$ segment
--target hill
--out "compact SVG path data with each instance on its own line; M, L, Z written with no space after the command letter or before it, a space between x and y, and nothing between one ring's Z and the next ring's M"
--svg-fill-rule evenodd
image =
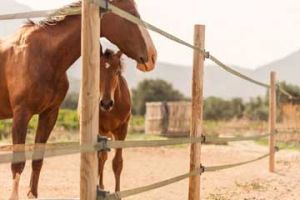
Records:
M240 97L246 99L260 95L265 95L266 91L265 89L242 80L228 73L214 65L205 65L205 73L204 90L205 96L216 96L224 98ZM171 83L184 94L189 97L191 96L191 81L192 71L191 66L184 66L162 62L158 63L157 67L153 72L145 73L139 72L135 67L134 62L126 58L124 62L126 66L125 76L131 88L136 87L138 83L144 79L163 79ZM268 83L269 75L269 71L277 71L279 80L285 80L289 83L296 84L300 84L300 78L298 78L300 71L300 50L299 50L283 58L260 67L255 70L250 70L234 67L239 71L256 79ZM24 11L28 11L31 9L24 5L18 3L14 0L0 0L0 13L8 13ZM76 92L79 91L80 83L80 61L77 61L70 69L68 72L71 85L70 91ZM21 25L24 20L11 20L9 21L0 21L0 37L3 37L13 32Z
M224 98L240 97L244 99L248 99L252 97L261 96L266 94L266 90L262 88L232 75L215 65L206 65L205 69L204 92L205 96L216 96ZM191 96L191 81L192 71L191 66L184 66L162 62L158 63L156 68L153 72L143 73L136 69L134 62L126 60L126 64L125 76L131 88L136 87L139 82L145 79L163 79L171 83L184 94L189 97ZM278 75L278 80L287 82L293 84L300 85L300 77L298 77L300 73L300 51L297 51L288 56L258 68L255 70L249 70L236 67L234 68L238 71L260 81L267 83L269 82L269 75L270 71L276 71ZM80 79L80 64L76 62L75 66L70 69L69 73L70 77L73 77L73 85L79 86L78 79ZM79 89L71 87L73 91Z

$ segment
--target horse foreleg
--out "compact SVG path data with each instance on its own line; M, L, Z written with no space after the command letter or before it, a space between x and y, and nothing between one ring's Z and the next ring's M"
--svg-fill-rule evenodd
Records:
M28 111L21 108L17 109L14 110L13 117L12 136L13 144L15 145L20 144L24 145L26 140L26 136L29 120L31 119L32 115ZM13 178L12 192L11 193L10 200L15 200L19 199L18 192L20 177L22 172L23 172L25 165L25 161L24 162L14 163L11 164L11 167ZM22 148L18 147L17 149L13 147L13 160L18 154L18 157L23 159L25 160L25 154L24 149L26 148L22 147Z
M101 189L104 189L103 176L104 166L108 156L107 153L108 152L100 152L98 153L99 165L98 171L99 177L99 185Z
M120 191L120 178L123 167L122 149L116 149L115 158L114 156L113 163L113 169L115 177L115 192ZM113 133L116 140L125 140L127 134L128 122L120 127Z
M38 126L35 141L36 144L45 144L49 138L50 134L54 127L57 119L59 109L55 107L55 109L48 110L40 114L39 117ZM40 173L43 163L43 159L38 160L32 161L32 171L30 183L30 186L28 194L27 193L28 198L37 198L38 196L38 185ZM36 154L43 156L44 154L44 149L39 148L39 151L33 153Z
M114 158L113 161L113 169L115 177L115 190L116 192L120 191L120 178L123 167L123 166L122 149L116 149L116 153Z

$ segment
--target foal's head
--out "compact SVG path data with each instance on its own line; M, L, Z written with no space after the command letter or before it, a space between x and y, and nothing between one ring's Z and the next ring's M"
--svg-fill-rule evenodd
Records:
M115 93L119 86L119 77L121 76L122 70L121 59L122 53L120 50L118 53L114 53L114 52L110 50L106 50L103 54L101 52L101 65L100 69L101 73L100 78L101 78L100 83L100 107L102 111L111 111L113 108L115 101Z

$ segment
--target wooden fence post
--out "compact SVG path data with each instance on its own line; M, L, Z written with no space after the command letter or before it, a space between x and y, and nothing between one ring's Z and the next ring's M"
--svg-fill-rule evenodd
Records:
M201 137L202 132L203 108L203 70L205 57L204 54L198 51L194 50L193 70L192 87L192 111L191 130L191 134L190 132L191 137ZM196 169L200 168L201 162L201 143L191 144L190 157L190 171L196 170ZM190 177L189 182L189 195L188 200L200 200L200 175ZM204 50L205 36L205 25L195 25L194 30L194 45Z
M81 145L94 145L97 143L97 139L99 119L99 93L100 65L100 45L99 41L100 33L100 27L99 8L96 4L89 3L89 0L82 0L82 34L81 43L82 65L81 95L80 120L80 141ZM96 151L91 153L81 153L80 174L80 200L96 200L97 184L97 155Z
M271 72L270 77L270 87L271 85L269 92L269 133L271 134L269 138L269 150L270 154L269 159L269 170L270 172L274 172L275 170L275 135L274 135L276 131L276 88L277 90L276 83L276 72Z

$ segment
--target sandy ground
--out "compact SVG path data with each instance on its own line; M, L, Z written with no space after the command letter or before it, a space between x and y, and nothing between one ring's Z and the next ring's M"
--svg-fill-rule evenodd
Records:
M247 165L213 173L205 173L202 177L202 185L201 192L203 199L214 200L300 200L300 152L284 150L277 154L276 173L272 174L268 172L268 159L266 159ZM149 184L179 175L187 172L189 165L189 148L178 147L168 148L133 149L125 150L124 155L125 166L122 176L122 189L129 189ZM79 155L46 159L40 181L40 188L39 192L41 198L64 199L79 197ZM266 153L268 148L259 146L251 142L243 142L241 143L232 143L227 146L215 146L213 145L203 146L203 163L207 166L232 163L252 159ZM183 200L187 198L188 179L169 186L128 198L130 200ZM7 199L10 192L11 182L10 165L0 165L0 199ZM25 199L31 170L29 161L22 176L20 194L21 199ZM111 168L111 155L105 170L105 185L108 190L113 190L114 186L114 180Z

